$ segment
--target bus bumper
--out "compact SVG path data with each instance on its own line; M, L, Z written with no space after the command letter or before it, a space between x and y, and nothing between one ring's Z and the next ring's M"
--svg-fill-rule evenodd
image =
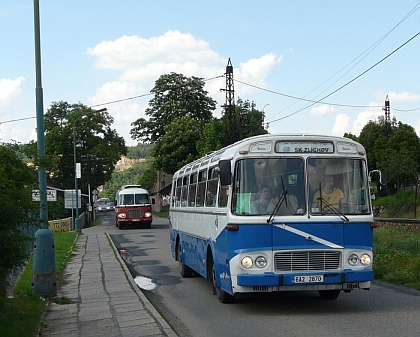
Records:
M238 286L245 287L260 287L271 286L273 287L280 286L302 287L307 286L335 284L360 283L368 282L370 286L370 280L373 280L373 270L363 270L357 271L349 270L345 270L341 272L335 272L321 273L323 277L323 282L315 283L294 283L295 276L302 276L319 275L320 273L305 273L281 274L267 273L255 275L253 274L239 274L236 278Z

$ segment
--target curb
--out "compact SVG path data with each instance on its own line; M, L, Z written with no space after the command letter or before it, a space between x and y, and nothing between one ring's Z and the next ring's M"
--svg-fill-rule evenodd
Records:
M176 337L178 336L169 325L165 319L160 315L156 309L138 287L138 286L133 279L129 270L127 266L122 258L108 233L104 232L109 241L110 245L113 250L115 255L119 262L131 287L136 293L144 304L147 309L155 320L161 325L163 329L165 334L169 337Z

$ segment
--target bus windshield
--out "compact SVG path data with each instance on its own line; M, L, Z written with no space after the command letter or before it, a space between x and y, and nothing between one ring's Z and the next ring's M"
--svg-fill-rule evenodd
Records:
M241 159L236 162L234 173L233 186L232 212L237 215L271 215L276 208L275 215L301 215L309 213L313 215L362 214L370 213L370 205L367 194L366 168L364 159L320 157L304 159L300 157L289 157L287 158L265 158Z
M119 199L120 197L119 204L122 205L131 205L148 204L149 202L148 194L144 193L138 193L140 194L134 193L136 194L120 194Z

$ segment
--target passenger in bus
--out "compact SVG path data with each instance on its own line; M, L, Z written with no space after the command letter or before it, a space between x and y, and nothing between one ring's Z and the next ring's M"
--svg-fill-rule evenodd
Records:
M330 175L326 175L321 186L321 192L318 187L318 191L314 195L313 201L312 208L314 212L333 212L332 207L339 211L346 203L346 200L343 193L340 189L334 187L334 177Z
M250 206L250 214L271 214L274 210L279 200L279 197L273 197L272 192L269 186L264 183L261 187L261 193L260 198L252 202ZM286 195L287 203L283 201L278 210L277 215L303 214L303 210L298 209L298 205L297 198L292 195Z

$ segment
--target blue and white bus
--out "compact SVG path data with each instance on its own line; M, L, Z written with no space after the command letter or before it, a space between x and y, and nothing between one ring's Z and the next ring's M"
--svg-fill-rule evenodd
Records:
M372 267L373 217L369 187L369 177L365 148L360 144L348 138L314 135L278 135L268 134L245 139L188 164L176 172L173 177L170 210L170 240L172 256L178 261L180 274L186 278L198 273L212 282L214 292L222 303L232 302L236 294L244 293L316 290L323 299L336 299L341 291L348 292L357 289L369 289L374 276Z

